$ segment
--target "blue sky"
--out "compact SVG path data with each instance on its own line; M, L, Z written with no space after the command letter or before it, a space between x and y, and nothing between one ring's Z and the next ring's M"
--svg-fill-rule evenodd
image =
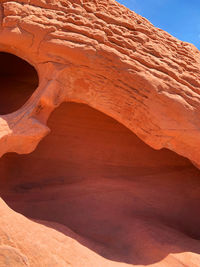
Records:
M116 0L120 3L139 14L148 19L151 23L160 28L168 32L180 40L192 43L200 50L200 0Z

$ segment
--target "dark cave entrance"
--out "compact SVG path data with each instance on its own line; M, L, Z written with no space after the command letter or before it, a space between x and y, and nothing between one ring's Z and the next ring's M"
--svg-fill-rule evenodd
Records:
M167 244L172 236L181 247L187 240L200 239L200 217L193 214L198 214L200 202L200 172L186 159L167 149L157 151L151 148L143 142L134 134L124 126L108 116L86 105L71 103L64 103L52 113L47 124L52 132L44 138L33 153L26 155L18 155L14 153L9 153L0 158L0 195L11 208L29 218L45 222L52 222L54 229L59 230L58 224L71 230L80 236L92 242L91 248L101 255L109 259L135 264L145 264L144 260L138 259L135 245L140 246L142 242L144 231L150 239L152 235L161 237L161 243ZM161 255L147 262L160 261ZM148 250L144 253L151 255L152 250ZM189 247L184 247L183 250L189 251ZM168 245L173 245L174 241Z
M39 84L39 80L37 72L34 67L24 60L12 54L4 52L0 52L0 83L1 87L0 96L0 115L8 114L14 112L24 105L33 93Z

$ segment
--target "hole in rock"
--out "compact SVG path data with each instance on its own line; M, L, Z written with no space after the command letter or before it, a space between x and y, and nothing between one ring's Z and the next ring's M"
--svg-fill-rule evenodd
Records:
M0 114L3 115L13 112L17 110L24 105L33 93L37 87L39 82L38 76L36 71L34 67L32 67L29 63L22 59L10 53L0 52L0 82L1 86L0 97Z
M35 151L28 155L6 154L0 160L0 194L11 208L30 218L59 223L70 229L89 242L87 246L109 259L137 264L145 264L157 261L166 255L160 252L163 248L166 254L176 252L171 250L177 246L185 251L191 251L190 240L200 239L200 217L194 215L199 213L200 199L200 172L186 159L166 149L156 151L145 144L135 135L121 124L109 117L83 104L65 103L55 110L48 121L48 125L52 131L39 145ZM138 256L142 250L143 256Z

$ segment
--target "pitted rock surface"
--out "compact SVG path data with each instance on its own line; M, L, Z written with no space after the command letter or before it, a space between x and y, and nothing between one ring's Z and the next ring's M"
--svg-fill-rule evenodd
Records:
M199 223L198 217L200 178L198 167L200 163L200 51L191 44L180 41L164 31L153 26L149 21L113 0L20 0L12 1L0 0L0 52L12 53L33 65L39 75L39 84L27 102L14 112L0 115L0 152L1 196L5 201L1 200L0 237L0 266L124 266L129 265L146 266L200 266ZM6 90L6 84L2 83L1 91Z

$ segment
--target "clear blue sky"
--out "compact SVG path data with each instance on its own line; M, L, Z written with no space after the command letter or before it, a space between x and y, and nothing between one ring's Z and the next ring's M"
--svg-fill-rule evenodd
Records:
M160 28L168 32L180 40L192 43L200 50L200 0L116 0L120 3L139 14L148 19L151 23Z

